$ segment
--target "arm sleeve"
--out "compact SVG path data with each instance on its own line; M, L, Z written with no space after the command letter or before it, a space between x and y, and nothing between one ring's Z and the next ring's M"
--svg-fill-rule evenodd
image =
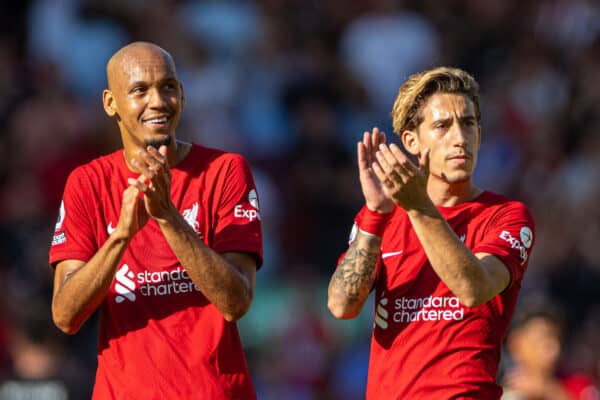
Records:
M253 177L249 166L245 159L238 155L232 155L225 170L225 174L221 190L221 195L217 206L213 229L214 234L212 248L219 253L234 251L242 251L255 254L259 268L262 264L263 258L261 224L258 197Z
M89 200L92 196L86 196L87 190L90 184L82 172L82 169L78 168L72 172L67 180L65 187L57 221L49 253L49 264L54 267L60 261L68 259L75 259L87 261L97 252L98 248L92 225L92 216L89 211L84 200L86 198Z
M511 281L509 287L515 284L520 284L527 266L534 243L535 229L533 218L525 206L519 202L510 202L505 205L491 218L485 231L483 240L472 249L473 253L488 253L493 255L500 259L509 270L511 277Z

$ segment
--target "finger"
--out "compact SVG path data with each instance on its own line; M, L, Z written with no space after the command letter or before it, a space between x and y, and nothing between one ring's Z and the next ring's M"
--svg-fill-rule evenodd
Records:
M377 162L386 175L387 174L391 172L393 168L391 166L381 150L380 150L375 153L376 159Z
M133 158L130 163L141 173L150 179L150 175L154 176L154 172L151 170L149 165L144 158ZM141 153L137 153L141 156Z
M158 172L150 168L150 167L145 160L132 159L131 164L141 172L141 176L137 179L145 183L148 182L154 182L158 174Z
M398 183L406 183L410 178L411 174L404 168L404 163L409 162L406 157L402 152L398 155L399 159L393 154L388 146L384 144L379 145L381 157L385 160L386 165L390 166L388 170L384 169L388 175L391 179Z
M151 146L148 147L148 151L154 158L159 164L167 170L169 169L167 154L167 148L164 144L157 150Z
M132 187L139 192L144 193L146 193L150 191L150 187L140 179L128 178L128 184L130 185L130 189Z
M374 149L378 149L380 144L385 143L386 141L386 136L385 132L379 130L376 126L373 130L374 133L378 133L376 135L374 134L373 137L373 147Z
M370 163L366 146L364 142L358 142L357 145L357 150L358 162L359 172L368 170Z
M394 179L398 183L402 182L406 182L410 175L403 166L402 162L406 161L406 157L402 154L399 161L394 154L393 155L388 146L381 143L379 153L385 162L381 161L380 162L384 168L384 171Z
M140 156L147 165L149 169L155 172L159 172L162 168L164 163L163 157L153 147L149 146L147 151L138 151Z
M406 155L396 144L392 144L388 147L390 152L397 161L404 171L409 175L413 175L417 173L419 169Z
M394 183L390 180L384 171L379 164L380 163L374 162L371 167L380 183L385 187L388 189L392 189L394 187Z
M371 146L374 151L376 151L381 141L381 135L378 127L374 127L372 130L371 141Z
M363 139L362 143L363 143L365 151L365 157L369 165L372 161L372 150L373 152L371 134L367 131L365 131L363 135Z
M136 196L138 196L139 192L139 190L134 186L128 186L125 190L123 194L123 204L128 205L135 201Z
M163 145L159 147L159 153L162 155L165 160L167 160L167 150L168 150L167 146Z

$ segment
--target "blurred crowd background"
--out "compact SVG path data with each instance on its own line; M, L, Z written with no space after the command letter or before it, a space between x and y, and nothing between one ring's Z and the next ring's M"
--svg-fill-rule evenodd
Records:
M326 287L340 253L345 250L354 215L363 206L355 164L355 147L363 132L377 126L391 134L390 109L398 87L413 72L439 65L459 66L471 72L481 84L483 141L475 181L477 185L524 201L533 212L537 226L537 242L523 284L519 307L533 299L546 299L562 310L562 334L551 373L557 376L582 376L597 384L600 377L600 23L600 2L593 0L396 0L275 0L231 1L139 0L27 0L1 3L0 21L0 399L14 399L28 391L47 399L89 399L95 373L97 318L91 319L76 336L64 336L51 323L50 304L53 273L46 261L66 176L76 166L121 146L116 123L104 115L101 102L106 60L121 46L136 39L155 42L173 54L188 102L177 137L243 154L252 164L259 192L264 234L265 262L258 274L254 305L239 325L259 399L362 399L364 394L372 320L372 303L353 321L336 321L326 309ZM502 362L502 376L516 364L508 348Z

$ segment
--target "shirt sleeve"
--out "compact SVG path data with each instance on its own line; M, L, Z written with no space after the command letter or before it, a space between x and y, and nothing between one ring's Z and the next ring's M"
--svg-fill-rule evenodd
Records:
M49 253L49 264L54 267L59 261L70 259L76 259L84 261L88 261L97 251L98 247L96 242L92 225L92 216L88 210L84 201L86 190L90 185L89 180L85 179L82 168L78 168L71 173L66 183L61 204Z
M258 195L250 168L246 160L238 155L233 155L228 161L229 165L226 170L220 198L217 205L216 216L213 228L214 234L212 248L219 253L234 251L242 251L256 254L258 267L262 266L263 257L261 223Z
M473 253L488 253L493 255L500 259L509 270L511 277L511 281L509 286L516 284L520 285L524 273L527 267L530 255L534 244L535 228L533 218L525 206L519 202L510 202L505 205L491 218L485 231L483 240L473 248Z

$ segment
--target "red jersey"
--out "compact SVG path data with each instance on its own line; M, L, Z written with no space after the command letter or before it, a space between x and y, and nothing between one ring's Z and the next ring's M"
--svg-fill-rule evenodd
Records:
M489 192L484 192L474 200L452 207L438 207L439 211L464 244L474 253L489 253L500 259L510 271L511 281L505 290L486 303L472 308L463 306L433 270L405 211L396 206L382 237L381 254L375 284L375 318L371 346L367 390L367 399L499 399L502 392L496 382L501 346L514 310L521 282L533 244L533 219L523 204ZM359 226L364 210L355 217Z
M156 222L151 220L133 237L120 262L113 282L101 308L98 361L93 399L255 399L255 394L244 356L236 324L226 321L215 306L211 304L193 283L167 243ZM171 169L171 198L183 217L205 243L217 253L240 251L254 253L262 263L262 245L260 219L256 190L248 164L241 156L194 145L187 157ZM140 175L128 170L122 150L93 161L74 170L67 181L50 253L50 263L54 265L61 260L72 259L87 261L94 255L111 234L119 219L123 192L128 186L127 179Z

